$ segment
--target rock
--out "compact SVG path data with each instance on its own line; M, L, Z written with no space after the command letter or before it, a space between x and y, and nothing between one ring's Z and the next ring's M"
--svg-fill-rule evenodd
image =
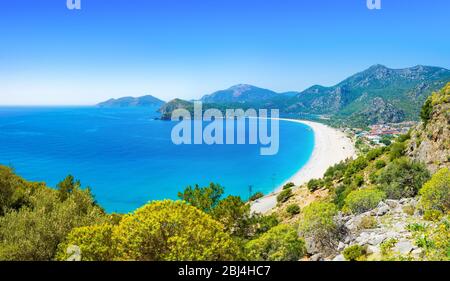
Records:
M316 254L310 257L310 260L313 261L318 261L322 260L322 255L323 254L319 253L317 254Z
M337 256L331 261L346 261L343 255L341 254Z
M378 234L380 235L375 235L372 237L371 238L368 242L368 244L373 245L373 246L381 244L386 238L386 236L382 234Z
M402 255L408 255L414 249L414 245L408 240L400 240L395 246L393 250L396 252L400 253Z
M337 249L339 251L340 251L346 248L346 244L345 244L341 242L339 242Z
M311 255L315 255L315 254L319 253L319 249L318 249L316 244L313 238L305 238L305 246L307 253Z
M416 248L418 249L413 249L415 250L411 251L411 255L416 259L418 259L422 257L423 253L423 249L419 248Z
M400 205L399 201L390 199L386 199L388 200L385 200L385 202L390 208L394 209L400 206Z
M390 207L385 203L384 202L380 202L377 207L374 211L375 211L376 216L382 216L384 215L390 211Z
M379 246L375 246L369 245L366 249L366 253L369 254L380 254L381 252L381 251Z

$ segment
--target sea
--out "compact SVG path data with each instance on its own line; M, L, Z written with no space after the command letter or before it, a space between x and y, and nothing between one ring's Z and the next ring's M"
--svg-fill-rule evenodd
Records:
M83 187L89 187L98 203L108 212L129 213L153 200L177 199L178 193L188 186L206 186L210 183L217 183L224 187L226 195L235 195L247 200L250 195L256 192L270 193L288 179L308 162L314 148L314 134L311 128L303 124L280 120L279 133L279 152L274 155L260 155L261 144L210 145L206 144L177 145L172 142L171 133L177 122L157 120L158 114L154 108L109 108L87 107L0 107L0 164L12 167L17 174L28 180L42 182L53 188L69 174L80 180ZM249 129L247 125L245 129L247 136Z

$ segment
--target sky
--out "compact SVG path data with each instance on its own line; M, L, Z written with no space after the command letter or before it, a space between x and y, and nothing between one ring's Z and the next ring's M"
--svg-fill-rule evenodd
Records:
M394 68L403 68L421 64L450 68L450 24L448 20L449 0L381 0L382 10L368 10L365 0L127 0L81 0L81 10L68 10L65 0L1 0L0 5L0 105L89 105L114 97L152 95L167 101L173 98L196 99L206 94L241 83L251 84L277 91L300 91L316 84L330 86L374 64L382 64Z

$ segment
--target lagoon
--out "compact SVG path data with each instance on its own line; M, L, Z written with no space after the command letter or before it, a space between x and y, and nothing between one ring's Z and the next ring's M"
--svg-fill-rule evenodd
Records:
M130 212L152 200L169 199L177 199L177 193L189 185L199 184L203 186L213 182L218 183L225 187L226 194L238 195L245 199L249 197L249 185L253 193L258 191L269 193L289 178L308 162L314 147L314 134L310 127L303 124L284 121L280 122L280 140L278 154L270 156L260 156L260 146L248 143L240 145L174 145L171 140L171 132L176 122L154 120L158 116L155 109L147 108L48 107L0 107L0 164L12 166L17 173L28 180L46 182L49 186L53 187L68 174L72 174L86 186L90 187L97 201L109 212Z

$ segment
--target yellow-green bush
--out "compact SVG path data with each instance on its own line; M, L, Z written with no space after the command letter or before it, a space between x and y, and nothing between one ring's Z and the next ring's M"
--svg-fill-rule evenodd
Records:
M344 209L349 209L352 213L357 214L363 213L370 210L374 209L378 204L381 201L386 197L385 193L379 190L371 188L366 188L353 191L346 197L345 202Z
M80 247L82 260L148 260L152 261L163 260L233 260L241 257L239 247L223 230L223 225L213 219L199 209L181 201L167 201L155 201L140 208L134 213L123 217L117 225L106 224L74 229L68 236L66 240L59 248L58 259L63 260L67 258L67 247L71 245Z
M421 207L425 210L431 210L438 211L444 214L450 212L450 170L447 168L443 168L433 175L429 181L425 183L420 191L421 198L420 203Z
M344 249L343 254L344 258L349 261L356 261L361 259L365 254L365 248L359 245L353 245Z
M304 241L298 237L296 229L288 225L278 225L269 230L258 238L247 243L245 247L250 260L267 261L297 261L306 254Z

